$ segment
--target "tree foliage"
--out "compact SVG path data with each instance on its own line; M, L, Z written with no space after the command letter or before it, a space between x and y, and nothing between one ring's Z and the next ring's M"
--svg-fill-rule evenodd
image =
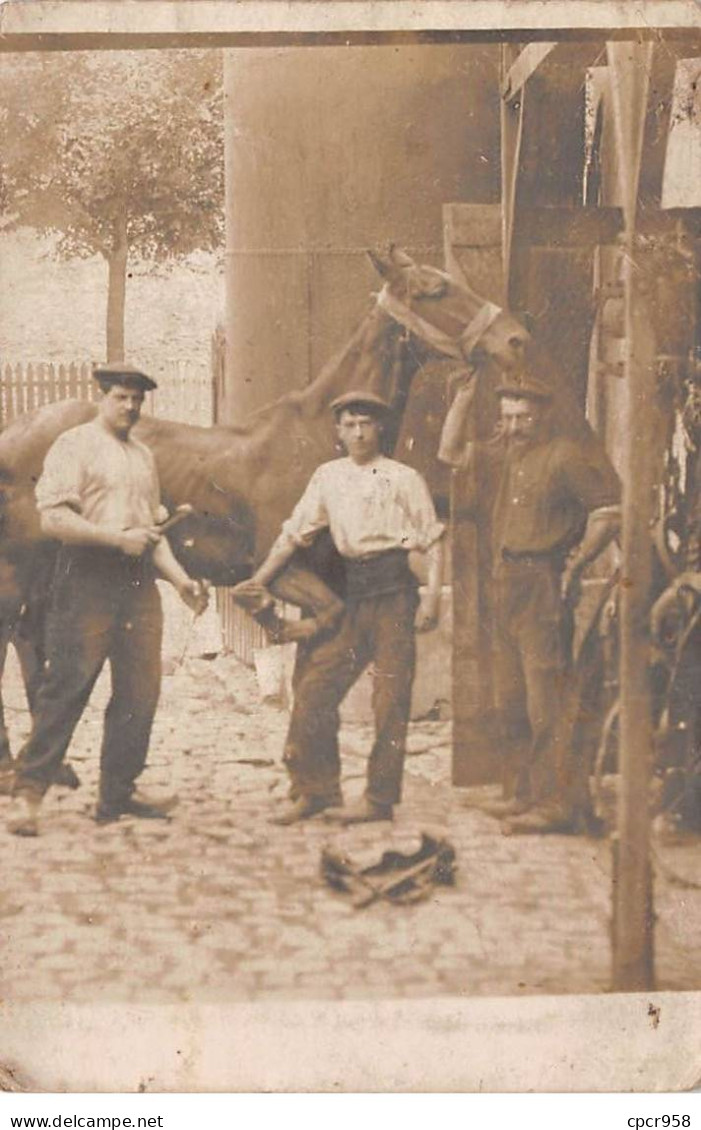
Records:
M59 235L58 253L77 257L98 254L109 260L123 229L130 255L162 262L184 256L197 249L213 250L223 242L223 140L221 58L219 51L148 51L131 53L107 52L30 55L9 60L0 74L0 200L5 226L26 225Z

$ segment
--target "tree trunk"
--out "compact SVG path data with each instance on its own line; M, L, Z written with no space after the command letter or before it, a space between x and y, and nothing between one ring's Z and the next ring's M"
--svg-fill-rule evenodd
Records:
M108 288L106 334L107 358L108 362L125 360L125 308L127 261L128 255L126 211L115 218L112 250L108 257Z

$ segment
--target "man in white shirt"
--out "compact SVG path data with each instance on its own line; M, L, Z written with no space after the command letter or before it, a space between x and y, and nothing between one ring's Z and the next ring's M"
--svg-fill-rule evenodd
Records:
M415 660L415 631L427 631L437 625L442 575L442 524L438 521L426 483L416 471L381 454L382 431L389 406L379 397L369 392L349 392L332 403L338 436L347 456L319 466L270 552L253 579L265 587L299 547L309 545L319 531L327 527L346 567L346 611L335 634L311 647L300 665L284 758L291 780L291 804L273 822L290 825L328 808L327 816L346 824L391 819L400 796ZM338 746L339 704L371 660L374 664L375 743L370 754L366 795L360 804L340 809L340 763ZM408 563L410 551L427 555L428 577L424 600L419 602L417 580Z
M94 370L102 394L96 418L60 435L48 452L35 494L43 533L60 543L47 625L45 674L37 695L32 732L18 759L9 831L19 835L37 835L40 802L57 775L75 729L106 660L111 661L112 695L105 713L97 820L105 824L127 814L143 818L164 818L165 807L135 794L135 782L145 765L151 728L160 692L162 615L156 576L167 578L191 608L200 612L207 601L203 587L183 571L157 525L163 518L156 465L151 451L130 433L140 416L145 391L157 387L149 377L123 362Z

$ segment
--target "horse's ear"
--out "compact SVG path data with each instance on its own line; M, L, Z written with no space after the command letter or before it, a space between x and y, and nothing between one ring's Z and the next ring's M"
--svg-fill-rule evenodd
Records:
M411 269L417 266L414 261L404 250L391 243L389 250L390 259L395 266L403 270Z
M396 272L389 256L382 255L378 250L367 249L367 254L373 266L380 276L386 279L390 279Z
M389 244L386 251L370 250L367 253L374 267L382 277L391 282L406 278L409 271L416 270L416 264L404 251L393 244Z

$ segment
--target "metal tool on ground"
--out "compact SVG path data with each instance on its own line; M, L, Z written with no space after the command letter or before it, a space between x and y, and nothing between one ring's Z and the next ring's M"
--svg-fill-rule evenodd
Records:
M421 836L421 844L417 851L406 853L395 850L384 851L378 863L361 868L348 857L326 848L322 851L321 864L322 877L333 889L353 894L352 905L357 909L364 908L381 899L400 904L414 903L428 897L435 885L453 885L455 876L456 864L455 850L449 841L432 836L424 832Z

